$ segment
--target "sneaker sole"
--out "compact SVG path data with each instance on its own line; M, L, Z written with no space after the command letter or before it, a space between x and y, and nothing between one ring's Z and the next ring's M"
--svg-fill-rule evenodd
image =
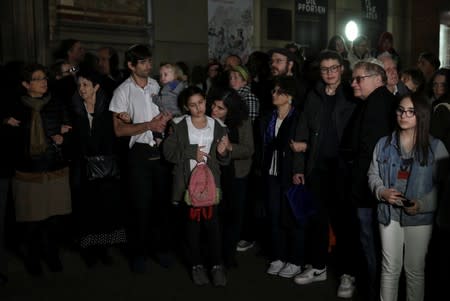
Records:
M247 247L236 247L236 250L240 252L244 252L254 247L254 245Z
M278 276L285 278L292 278L299 274L300 273L291 274L287 274L279 273Z
M337 293L337 297L342 298L349 299L347 298L352 298L353 294L354 294L354 290L350 292L339 292Z
M266 271L267 274L275 276L279 274L279 271Z
M317 277L309 279L303 278L296 278L295 277L294 282L299 285L304 285L309 284L315 282L326 281L327 279L326 273Z

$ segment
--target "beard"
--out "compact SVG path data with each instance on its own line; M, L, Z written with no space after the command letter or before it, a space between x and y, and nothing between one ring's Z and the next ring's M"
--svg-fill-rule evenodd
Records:
M289 72L288 65L286 64L284 68L280 68L273 67L271 68L271 72L273 76L284 76L288 74Z

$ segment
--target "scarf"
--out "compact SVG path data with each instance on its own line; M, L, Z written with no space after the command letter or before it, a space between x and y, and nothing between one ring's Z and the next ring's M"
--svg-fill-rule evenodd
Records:
M41 116L40 112L43 107L50 101L50 95L47 95L41 98L34 98L28 95L24 95L21 99L24 104L31 109L31 114L30 137L30 155L32 156L39 155L46 151L47 147L47 143L46 136L44 130Z
M276 121L278 117L278 111L276 110L275 109L272 113L271 120L270 120L265 132L264 137L264 145L267 145L271 143L274 138L275 134L275 129ZM289 112L285 118L286 119L288 119L292 114L294 110L294 107L292 107Z

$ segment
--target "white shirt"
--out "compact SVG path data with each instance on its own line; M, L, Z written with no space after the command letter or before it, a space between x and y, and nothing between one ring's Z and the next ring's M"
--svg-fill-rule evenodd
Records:
M157 82L153 78L148 78L147 85L143 88L137 85L133 78L131 76L123 82L120 86L115 89L114 94L109 107L109 110L116 113L127 112L130 116L134 124L151 121L156 116L160 113L159 108L152 102L152 96L158 94L160 88ZM131 148L134 144L136 142L148 144L152 146L156 143L153 138L152 132L150 130L138 135L132 136L130 140L129 147Z
M213 118L207 116L207 125L203 128L199 129L194 126L191 119L191 116L186 116L186 120L188 129L189 141L190 144L196 144L200 146L205 146L200 150L206 153L209 153L214 139L214 127L215 123ZM198 161L190 159L190 166L192 172ZM204 161L207 162L207 157L204 157Z
M277 172L278 160L278 151L276 150L275 149L272 156L271 165L269 171L269 175L276 176L278 176ZM273 136L277 137L278 133L279 130L283 121L283 119L277 118L275 126L275 135Z

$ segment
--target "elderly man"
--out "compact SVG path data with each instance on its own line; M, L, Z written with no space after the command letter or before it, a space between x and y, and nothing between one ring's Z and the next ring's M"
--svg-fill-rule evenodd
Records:
M383 64L387 77L387 82L386 86L389 91L396 96L401 97L405 95L409 92L407 88L403 82L399 80L399 75L397 67L397 62L393 59L391 55L387 53L380 54L378 58Z
M352 84L354 96L361 99L352 123L349 128L351 129L351 146L353 154L351 173L352 184L351 197L358 209L358 217L360 225L360 239L367 265L367 280L366 287L368 295L364 300L376 300L378 292L378 270L377 255L379 251L379 247L376 242L378 238L376 231L376 222L374 215L377 202L372 195L368 188L368 180L367 173L371 160L374 147L380 138L391 133L395 121L394 114L396 98L386 87L388 79L382 63L378 60L371 58L357 63L353 69Z

